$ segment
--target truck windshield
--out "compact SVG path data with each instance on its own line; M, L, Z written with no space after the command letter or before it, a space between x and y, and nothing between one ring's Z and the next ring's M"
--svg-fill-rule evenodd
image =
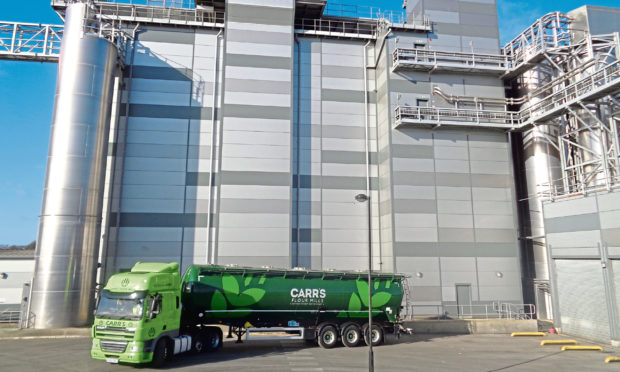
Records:
M128 319L137 320L142 317L144 308L144 302L146 295L146 291L141 291L130 293L115 293L103 290L101 294L99 303L97 308L96 315L97 316L115 319Z

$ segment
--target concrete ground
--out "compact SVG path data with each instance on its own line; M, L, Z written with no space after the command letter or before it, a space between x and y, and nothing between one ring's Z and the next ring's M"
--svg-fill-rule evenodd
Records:
M607 371L620 369L620 363L604 364L606 356L620 356L620 349L604 346L604 352L584 351L560 351L560 346L539 346L541 340L567 338L562 336L512 338L507 335L404 335L400 340L375 348L375 371ZM246 341L242 344L236 344L230 340L226 340L224 349L212 354L190 355L178 355L163 369L176 369L184 371L235 371L270 372L281 371L292 372L315 371L358 371L367 370L367 347L350 348L340 347L328 350L306 345L303 341ZM45 370L52 371L134 371L132 366L112 365L90 359L89 352L91 341L86 337L56 339L42 338L0 340L0 370L25 372ZM592 343L579 340L584 345Z

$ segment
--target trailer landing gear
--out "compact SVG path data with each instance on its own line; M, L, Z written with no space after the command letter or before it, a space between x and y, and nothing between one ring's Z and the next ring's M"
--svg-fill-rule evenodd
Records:
M244 342L241 339L242 337L246 332L245 328L241 327L229 326L229 332L227 338L232 338L233 336L232 337L233 332L237 337L237 339L234 343L240 343Z

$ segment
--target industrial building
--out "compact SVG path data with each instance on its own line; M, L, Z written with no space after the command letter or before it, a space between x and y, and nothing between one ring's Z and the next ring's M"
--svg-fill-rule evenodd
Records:
M178 261L183 268L191 263L357 270L367 270L370 244L374 270L409 274L408 316L469 316L514 313L552 320L562 331L602 341L620 341L619 307L620 281L613 272L620 259L620 168L618 130L620 119L620 9L584 6L566 14L555 12L543 16L502 47L495 0L405 0L403 13L353 6L338 6L324 0L173 0L76 2L53 0L51 5L63 17L64 26L0 23L0 58L59 62L59 73L29 315L35 328L86 324L93 309L94 287L112 273L128 269L137 261Z

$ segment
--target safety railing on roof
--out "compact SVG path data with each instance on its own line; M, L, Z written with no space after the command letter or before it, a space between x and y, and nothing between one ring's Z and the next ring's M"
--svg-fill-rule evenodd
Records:
M192 0L96 0L97 3L116 3L134 5L142 5L154 7L164 7L183 8L190 9L195 8L195 2Z
M135 1L127 0L123 2L113 1L97 1L93 3L96 15L101 19L116 21L147 23L167 25L180 25L224 28L224 12L217 12L211 9L196 9L185 6L186 2L175 3L166 1L166 6L163 6L163 0L159 1ZM52 0L52 5L58 9L63 9L68 4L63 0ZM173 6L175 4L180 6Z
M300 19L295 21L295 31L298 33L314 35L341 37L370 38L376 38L377 23L373 21L365 22L361 22L354 20L341 19L337 18L334 19L324 18L318 19Z
M169 7L178 8L191 9L195 8L195 2L192 0L94 0L93 3L115 3L129 5L137 5L153 7ZM66 5L72 1L70 0L51 0L52 6L62 6Z
M194 9L186 9L170 7L166 8L162 7L120 4L106 3L96 3L95 7L97 14L104 18L116 18L124 21L153 23L202 26L211 26L218 25L223 27L224 21L224 13L210 10Z
M60 25L51 25L26 23L8 22L0 22L0 58L8 59L31 60L47 62L56 62L59 57L64 26Z
M392 23L406 23L406 15L404 11L383 10L377 7L356 5L352 4L344 4L332 3L328 1L323 12L323 16L332 17L358 18L361 19L384 19Z

